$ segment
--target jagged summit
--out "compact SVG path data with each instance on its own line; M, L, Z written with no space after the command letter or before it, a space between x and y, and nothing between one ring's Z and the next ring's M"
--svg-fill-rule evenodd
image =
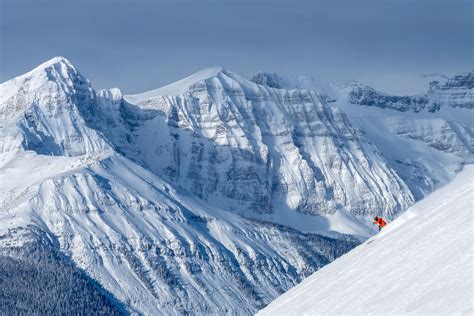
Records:
M45 155L67 155L71 156L103 151L107 146L105 140L92 129L88 127L85 121L93 117L95 103L95 93L87 79L64 57L54 57L24 75L15 78L0 85L0 111L3 115L2 126L6 131L0 142L0 152L5 152L13 150L28 150Z

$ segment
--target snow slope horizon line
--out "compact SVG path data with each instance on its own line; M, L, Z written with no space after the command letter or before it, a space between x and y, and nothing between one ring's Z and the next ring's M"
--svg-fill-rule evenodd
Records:
M381 232L311 275L298 285L282 295L258 313L258 315L323 314L354 314L377 315L382 311L389 314L471 314L474 310L474 289L472 275L474 258L473 237L474 229L472 225L474 208L472 201L474 196L474 163L466 166L451 182L437 190L402 213Z

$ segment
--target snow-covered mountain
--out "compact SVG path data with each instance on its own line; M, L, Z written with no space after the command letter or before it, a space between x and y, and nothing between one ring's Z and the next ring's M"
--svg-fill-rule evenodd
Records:
M474 228L472 224L474 211L474 166L466 167L452 182L413 206L391 223L380 233L317 272L267 306L259 315L302 315L355 314L374 315L385 314L448 315L459 314L472 315L474 311L474 285L472 275L474 267Z
M124 98L137 104L139 110L155 113L153 118L147 117L146 121L138 119L132 123L131 142L134 146L132 154L135 158L137 151L145 166L175 186L214 205L227 208L248 216L271 219L299 213L312 215L331 214L343 209L358 215L370 214L376 210L388 215L394 214L412 204L414 199L408 187L391 168L376 147L361 136L360 132L352 127L345 114L338 109L331 107L313 90L282 90L259 85L222 68L214 68L205 70L179 82L155 91L156 95L149 92ZM123 119L117 116L111 129L99 125L104 134L117 135L116 128L123 130ZM127 154L128 144L118 144L119 149ZM150 142L150 135L161 135L155 140Z
M131 154L140 153L142 163L174 185L213 204L255 217L260 212L260 217L276 221L305 214L333 214L341 208L357 215L380 213L390 217L452 178L461 165L472 158L472 115L466 115L462 109L445 106L430 117L430 111L406 114L386 111L378 116L374 122L358 120L358 112L371 111L368 106L363 109L352 101L350 92L333 86L332 95L337 96L338 102L328 103L327 98L318 92L319 84L314 89L298 90L289 79L263 73L258 74L252 80L261 83L273 83L269 86L254 83L222 68L217 67L204 70L178 82L157 90L124 98L147 112L146 123L139 119L132 122L133 132L129 133L131 142L137 145ZM387 153L398 147L398 156L387 160ZM381 120L383 124L377 135L370 132ZM461 90L466 91L466 101L472 94L472 87L468 85ZM120 117L116 115L113 124L123 130ZM151 144L149 137L158 133L162 136ZM380 143L380 136L392 137L388 143ZM119 144L125 153L129 145ZM116 131L103 132L116 136ZM151 118L154 110L157 116ZM432 156L439 156L434 162Z
M471 80L457 80L461 78L471 78L472 74L461 76L456 76L441 86L437 83L431 83L428 92L421 96L387 96L370 88L375 94L369 93L362 93L366 96L362 99L354 98L354 90L357 95L361 84L351 85L338 86L338 101L330 104L336 106L346 113L352 125L363 132L366 139L374 143L397 173L406 183L416 200L420 199L447 182L461 169L463 164L473 163L474 141L474 116L472 112L473 94L473 89ZM440 101L436 86L441 87L438 91L444 91L445 101ZM369 95L384 96L381 98L370 99ZM452 89L449 82L458 82ZM454 100L450 104L449 99Z
M193 197L180 194L156 175L115 151L116 142L122 133L110 139L95 128L104 104L112 114L118 92L114 90L96 94L86 79L65 59L56 58L41 65L31 72L1 85L2 141L0 161L1 204L0 209L0 243L3 256L23 259L24 248L33 249L33 258L41 245L51 245L51 252L59 250L122 303L132 312L176 314L192 311L196 313L252 313L317 269L359 243L353 238L341 236L337 239L301 232L279 225L244 218L209 205ZM146 111L138 117L130 115L130 119L146 119ZM104 117L103 125L112 123Z
M387 161L390 168L394 170L408 187L415 200L419 200L451 179L461 168L464 163L473 163L474 139L474 116L472 112L472 104L474 104L473 71L463 74L439 79L430 83L426 93L416 96L404 96L388 95L357 82L348 84L321 84L316 80L308 80L305 89L313 90L321 96L326 96L327 104L331 107L342 111L346 116L350 125L361 134L365 141L373 143ZM297 87L297 79L287 79L276 74L259 73L251 80L270 86L276 81L280 87L293 88Z
M41 248L42 257L49 258L48 252L65 255L60 261L69 262L88 276L79 278L104 295L104 309L109 309L111 302L120 300L128 311L140 313L253 313L313 272L358 244L368 233L366 217L376 213L392 217L452 178L472 157L473 134L472 109L466 106L440 106L438 111L399 111L351 103L349 91L329 84L334 100L321 92L317 81L303 80L306 85L271 87L248 80L221 67L209 68L168 86L133 96L123 96L119 89L95 91L88 80L66 59L57 56L28 73L0 85L0 244L2 255L25 262ZM458 101L463 91L473 92L460 83L451 85ZM447 87L442 98L449 100Z

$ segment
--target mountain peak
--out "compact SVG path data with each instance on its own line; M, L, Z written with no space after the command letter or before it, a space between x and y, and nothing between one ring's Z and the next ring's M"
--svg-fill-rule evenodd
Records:
M185 78L160 88L137 94L133 95L128 95L124 97L128 102L135 103L141 102L141 101L158 96L173 95L179 95L183 94L187 91L189 87L198 82L212 78L217 76L221 73L227 73L227 69L226 71L225 68L218 66L211 67L205 68Z
M57 56L50 59L44 62L30 71L24 74L10 80L1 85L12 84L18 85L16 84L23 82L26 78L30 79L33 77L43 77L45 72L48 73L46 77L50 80L52 76L50 70L54 69L63 78L67 78L80 76L82 77L78 71L69 60L61 56Z
M79 81L88 83L88 80L79 73L77 69L73 66L69 60L61 56L56 56L44 62L30 71L24 74L0 84L1 94L0 103L2 103L8 99L26 85L32 90L38 89L41 85L48 81L64 82L67 86L72 86L73 82L79 80Z
M73 67L72 63L69 60L62 56L58 56L54 57L41 64L37 67L34 69L45 68L58 64L64 64L68 66Z
M62 77L67 77L76 76L80 73L78 71L70 61L64 57L60 56L56 56L44 62L29 72L19 77L29 77L39 75L45 72L49 72L50 69L54 69L61 73Z

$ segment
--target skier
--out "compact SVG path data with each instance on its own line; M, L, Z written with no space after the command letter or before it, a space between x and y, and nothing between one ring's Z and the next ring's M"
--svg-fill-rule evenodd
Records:
M379 231L381 231L381 230L385 225L386 227L387 222L380 217L376 216L374 218L374 223L372 224L378 224L379 227Z

